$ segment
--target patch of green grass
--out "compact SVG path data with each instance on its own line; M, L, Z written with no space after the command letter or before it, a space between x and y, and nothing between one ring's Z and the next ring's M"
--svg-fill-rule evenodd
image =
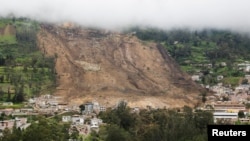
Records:
M8 44L16 44L17 42L16 37L12 35L4 35L6 36L0 35L0 45L3 44L1 45Z
M192 73L195 72L195 68L191 66L181 66L181 69L186 72Z
M216 73L226 75L228 75L228 71L229 71L227 67L221 67L217 69L216 72Z
M240 82L241 77L228 77L224 78L222 82L227 85L229 85L229 84L234 87L238 85L239 85L239 80Z
M201 54L199 53L193 52L192 54L192 58L193 62L198 63L202 63L206 62L207 58Z
M22 103L17 103L19 104L15 104L7 106L0 105L0 109L4 109L8 108L19 109L24 107L24 104Z
M6 24L2 22L0 22L0 28L2 28L6 26Z

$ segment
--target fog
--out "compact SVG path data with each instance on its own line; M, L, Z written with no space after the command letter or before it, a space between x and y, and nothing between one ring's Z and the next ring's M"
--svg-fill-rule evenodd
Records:
M5 17L12 14L17 17L26 17L45 22L59 23L62 22L71 21L83 26L88 26L109 29L117 29L126 28L132 26L149 26L167 30L175 28L183 28L198 29L209 28L226 29L243 32L250 32L250 1L248 0L0 0L0 16Z

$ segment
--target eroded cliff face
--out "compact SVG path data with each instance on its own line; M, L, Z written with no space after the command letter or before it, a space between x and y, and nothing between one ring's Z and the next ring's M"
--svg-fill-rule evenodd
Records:
M182 72L163 48L162 46L155 43L141 41L132 34L124 34L79 28L66 28L58 26L46 25L41 25L41 29L37 36L40 48L47 56L56 56L56 67L58 87L54 94L62 96L71 103L80 104L87 101L91 101L95 100L107 106L111 106L116 104L121 100L127 101L129 106L146 108L146 106L159 107L181 107L185 105L193 106L197 101L196 97L199 95L198 86L190 80L189 76Z

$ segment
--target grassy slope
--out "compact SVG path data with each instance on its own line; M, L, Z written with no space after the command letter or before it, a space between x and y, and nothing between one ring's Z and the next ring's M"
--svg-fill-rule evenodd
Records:
M153 40L159 42L164 45L171 55L180 65L183 70L191 74L189 75L195 74L206 72L210 72L203 77L204 81L199 83L214 84L220 82L226 84L230 84L236 86L240 81L246 73L238 70L237 63L241 63L245 61L250 61L249 53L250 53L249 47L250 45L249 38L248 36L230 32L229 31L207 30L196 32L192 32L184 30L162 31L158 29L144 29L136 28L131 30L136 32L137 37L143 40ZM216 77L219 75L222 75L226 78L221 81L217 81ZM221 67L220 64L222 62L227 62L227 67ZM207 64L213 64L213 67L211 68L203 66ZM207 53L212 54L212 57L207 54ZM218 56L214 55L218 53Z
M0 35L0 56L6 59L8 55L12 55L13 59L10 61L5 61L5 65L0 66L0 76L4 76L4 82L0 83L0 87L4 94L0 96L0 101L7 101L7 96L8 86L11 90L11 97L15 96L15 88L19 88L23 86L24 90L25 97L27 98L40 93L40 92L49 93L51 89L47 89L53 87L54 83L52 70L53 64L53 59L45 58L36 46L35 35L36 30L38 30L38 25L36 22L27 20L17 20L13 21L8 19L0 19L0 28L4 28L7 24L12 23L10 24L15 25L17 34L19 37L19 39L16 38L16 35ZM12 82L11 77L17 78L19 80L16 82Z

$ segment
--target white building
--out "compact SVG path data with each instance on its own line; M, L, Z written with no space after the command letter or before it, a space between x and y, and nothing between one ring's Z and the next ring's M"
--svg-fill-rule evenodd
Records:
M250 65L248 66L246 66L245 71L246 72L250 72Z
M2 105L5 106L12 106L13 104L13 102L3 102Z
M100 106L100 111L106 111L106 107L104 106Z
M83 112L87 114L89 114L93 112L94 110L94 104L92 103L86 103L85 106L85 110Z
M92 118L94 119L91 119L90 123L90 127L93 128L99 128L99 125L103 123L101 119L96 118Z
M221 112L214 112L213 114L214 122L217 123L215 122L219 119L226 119L229 120L227 119L232 120L237 120L238 116L238 113L233 112L235 113L233 113Z
M239 86L235 88L235 91L236 93L241 92L245 92L249 90L250 89L250 85L246 84L241 84L243 85L239 85Z
M70 118L72 118L72 124L81 125L85 124L84 123L84 117L79 115L74 115Z
M223 75L218 75L217 78L218 81L222 80L224 78Z
M194 81L200 81L200 76L198 75L192 75L191 79Z
M226 67L227 66L226 62L222 62L219 64L223 67Z
M62 121L65 122L71 122L72 121L71 116L62 116Z

